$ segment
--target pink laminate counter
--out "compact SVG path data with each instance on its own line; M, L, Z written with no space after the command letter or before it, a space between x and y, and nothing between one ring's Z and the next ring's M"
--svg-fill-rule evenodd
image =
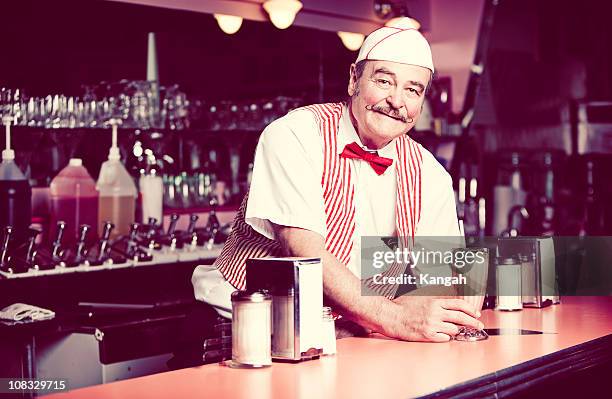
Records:
M528 309L518 312L483 311L482 320L487 328L500 328L537 330L547 333L539 335L509 335L491 336L488 340L479 342L417 343L396 341L377 336L366 338L347 338L338 341L338 355L298 364L274 363L271 368L256 370L234 369L215 364L174 371L66 392L52 396L52 398L264 398L398 398L428 396L443 397L462 395L467 397L492 395L499 393L513 394L520 385L540 382L551 376L558 376L576 369L583 369L610 362L612 358L612 297L577 297L562 299L562 304L540 310Z

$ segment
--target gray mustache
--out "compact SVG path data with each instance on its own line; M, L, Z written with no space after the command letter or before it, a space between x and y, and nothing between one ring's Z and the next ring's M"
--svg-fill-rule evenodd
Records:
M398 110L392 109L391 107L379 106L366 106L366 108L377 112L382 113L391 117L399 120L405 123L407 122L407 118L401 114Z

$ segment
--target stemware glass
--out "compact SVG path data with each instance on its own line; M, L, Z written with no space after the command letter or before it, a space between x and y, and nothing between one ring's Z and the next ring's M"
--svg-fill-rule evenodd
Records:
M122 103L128 106L124 115L129 122L128 126L137 128L146 129L152 127L154 116L152 105L154 98L152 93L153 89L151 82L145 81L131 81L125 85L123 93L123 99Z
M2 87L0 90L0 118L2 119L2 123L6 124L13 121L8 119L13 117L13 91L8 88Z
M469 248L458 248L454 250L454 264L453 271L466 277L466 284L458 286L459 290L459 295L476 309L480 311L482 308L486 292L489 267L489 249L484 247L473 247ZM455 336L455 340L462 341L477 341L487 339L488 335L484 330L471 327L461 326L459 334Z

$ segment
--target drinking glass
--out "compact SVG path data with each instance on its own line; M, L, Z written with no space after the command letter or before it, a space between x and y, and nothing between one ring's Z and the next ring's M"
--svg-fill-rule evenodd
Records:
M127 122L127 127L146 129L152 128L155 117L155 95L153 92L154 88L152 82L144 81L130 81L125 87L122 94L120 103L125 107L126 106L124 115Z
M482 308L487 287L487 282L489 266L489 249L484 247L472 247L470 248L457 248L453 250L453 271L455 275L463 275L466 279L466 283L458 285L459 294L463 299L469 303L479 312ZM484 330L463 326L455 339L462 341L475 341L487 339L488 336Z
M0 119L2 119L2 123L5 123L4 119L8 120L8 118L13 116L13 94L12 90L4 87L0 88Z

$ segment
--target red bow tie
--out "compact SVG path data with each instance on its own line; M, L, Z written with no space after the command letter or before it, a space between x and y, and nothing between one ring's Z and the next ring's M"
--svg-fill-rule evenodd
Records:
M378 175L383 174L388 167L393 164L393 160L391 159L379 156L375 153L371 153L364 150L360 145L355 142L346 145L340 156L351 159L361 159L369 163L370 165Z

